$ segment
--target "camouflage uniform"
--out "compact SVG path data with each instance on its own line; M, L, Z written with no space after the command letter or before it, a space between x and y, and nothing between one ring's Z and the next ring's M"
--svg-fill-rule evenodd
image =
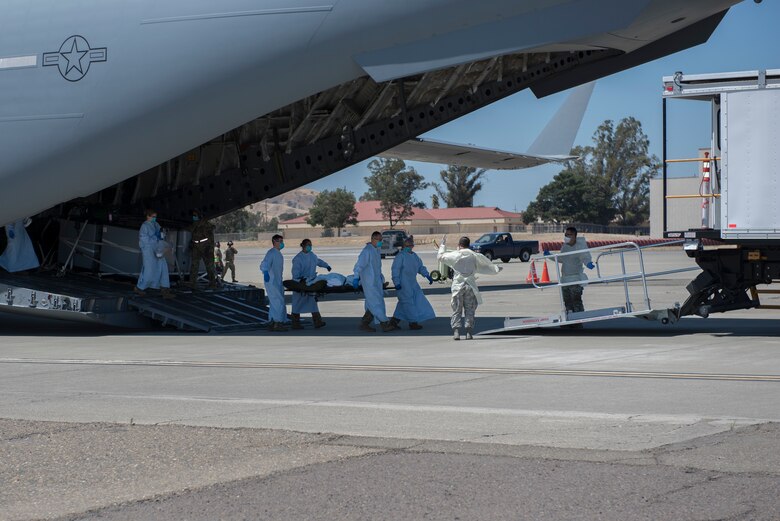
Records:
M216 287L216 278L214 262L214 225L205 219L200 219L194 223L191 229L192 237L191 241L190 256L191 263L190 268L190 284L195 285L197 278L198 270L201 258L203 261L208 275L209 287Z
M229 269L230 270L232 282L236 282L235 271L235 265L234 263L235 255L239 252L230 244L224 253L225 265L223 272L223 281L226 276Z

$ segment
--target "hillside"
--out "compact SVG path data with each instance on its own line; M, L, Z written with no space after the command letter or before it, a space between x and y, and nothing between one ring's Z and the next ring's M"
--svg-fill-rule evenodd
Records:
M307 214L319 192L312 190L303 188L299 188L273 198L257 203L246 208L249 212L267 214L268 219L279 216L284 213L294 212L300 215Z

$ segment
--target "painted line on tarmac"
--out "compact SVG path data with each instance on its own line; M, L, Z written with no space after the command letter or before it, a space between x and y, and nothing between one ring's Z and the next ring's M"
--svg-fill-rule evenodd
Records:
M127 366L212 368L235 369L272 369L350 371L403 372L484 374L497 375L567 376L586 377L673 379L734 381L767 382L780 383L780 375L760 374L738 374L667 372L615 371L560 369L538 369L470 367L422 366L330 364L302 363L271 363L249 362L147 360L63 359L0 358L0 363L13 364Z

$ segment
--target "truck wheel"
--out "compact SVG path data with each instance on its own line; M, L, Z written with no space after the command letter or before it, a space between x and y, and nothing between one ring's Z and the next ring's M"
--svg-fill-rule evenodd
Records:
M519 257L522 262L529 262L529 261L531 257L531 253L529 250L525 249L523 250L522 250Z
M437 270L432 270L430 273L432 280L436 281L440 281L441 279L441 273Z
M509 263L511 258L509 257L502 257L501 260L504 263Z
M486 251L484 254L484 255L487 259L492 261L494 259L493 252L491 251Z

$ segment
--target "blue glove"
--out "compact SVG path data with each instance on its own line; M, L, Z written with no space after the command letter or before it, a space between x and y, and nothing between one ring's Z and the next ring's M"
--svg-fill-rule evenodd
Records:
M331 272L332 269L330 265L329 265L327 266L326 267L327 271L330 272Z
M270 275L268 271L263 271L264 281L266 283L268 283L270 280Z
M543 253L544 256L548 256L550 255L550 251L548 250L544 250Z
M355 277L354 279L353 277L352 285L355 290L357 290L358 289L360 284L359 282L359 278Z
M14 239L15 237L15 233L13 229L11 228L9 228L8 231L8 236L10 239Z
M429 285L433 283L433 278L429 275L426 277L429 283Z
M588 262L586 265L587 268L592 270L593 269L595 268L595 264L594 266L593 262Z
M396 291L400 291L401 290L401 286L400 285L396 285L395 288Z

